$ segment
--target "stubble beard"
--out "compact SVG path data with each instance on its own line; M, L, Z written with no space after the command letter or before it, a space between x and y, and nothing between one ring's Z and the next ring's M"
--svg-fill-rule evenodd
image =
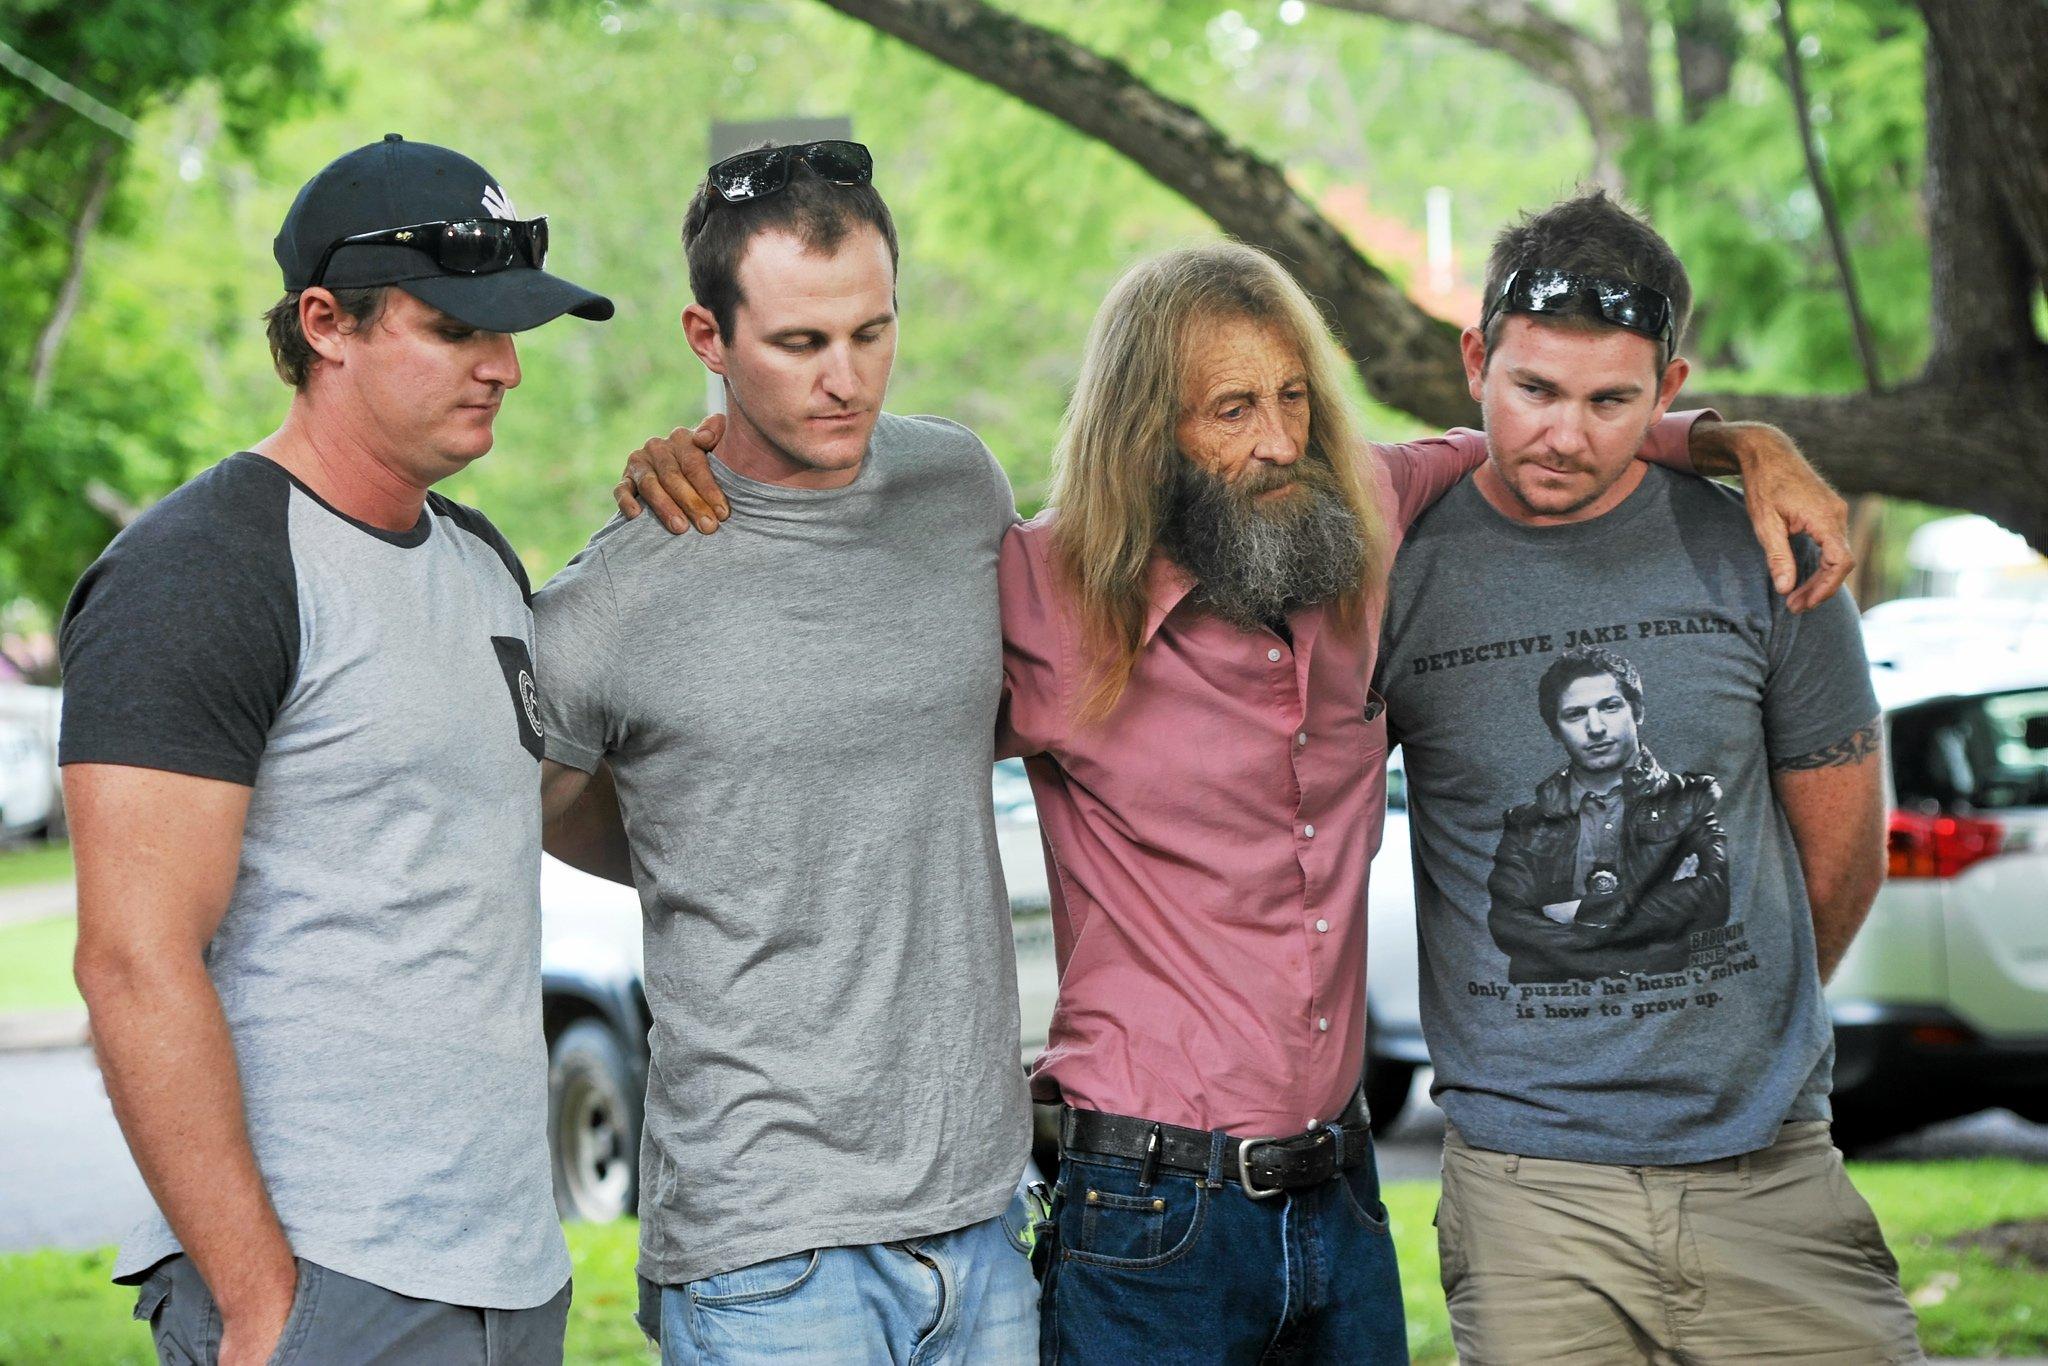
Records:
M1166 553L1196 582L1190 598L1242 629L1255 630L1282 620L1291 610L1340 598L1360 586L1365 552L1358 521L1324 457L1313 451L1290 467L1251 472L1234 485L1181 457L1165 495L1160 542ZM1292 484L1298 489L1275 504L1260 501L1259 494Z

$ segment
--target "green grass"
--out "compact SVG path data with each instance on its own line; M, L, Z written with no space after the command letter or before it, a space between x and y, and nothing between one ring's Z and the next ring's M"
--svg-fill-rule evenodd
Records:
M2005 1220L2048 1218L2048 1166L1989 1159L1911 1164L1852 1163L1853 1178L1877 1211L1900 1263L1906 1292L1916 1299L1923 1341L1931 1355L2000 1357L2048 1354L2048 1287L2048 1274L2001 1265L1982 1253L1951 1251L1945 1241L1956 1234ZM0 1361L15 1366L53 1366L57 1363L153 1363L147 1332L129 1319L134 1292L106 1283L112 1253L43 1252L0 1257ZM630 1221L603 1227L571 1225L569 1239L577 1284L566 1352L569 1363L647 1363L652 1359L630 1317L637 1298L633 1276L636 1228ZM1416 1366L1447 1366L1454 1361L1438 1281L1432 1214L1437 1190L1432 1182L1402 1182L1387 1187L1402 1272L1409 1335Z
M69 916L58 916L0 927L0 1013L83 1007L72 974L72 955L76 937L75 921Z
M32 844L13 849L0 850L0 889L51 882L68 881L73 875L73 863L69 843Z

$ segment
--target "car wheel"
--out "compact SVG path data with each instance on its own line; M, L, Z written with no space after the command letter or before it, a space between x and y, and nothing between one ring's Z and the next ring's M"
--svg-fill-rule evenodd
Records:
M615 1034L600 1020L584 1019L571 1024L555 1040L550 1051L549 1096L549 1134L557 1209L561 1219L606 1222L634 1212L637 1204L638 1152L641 1124L641 1097L636 1093L631 1069Z
M1382 1058L1368 1058L1365 1080L1365 1095L1374 1134L1383 1137L1398 1120L1407 1105L1416 1069L1413 1064Z

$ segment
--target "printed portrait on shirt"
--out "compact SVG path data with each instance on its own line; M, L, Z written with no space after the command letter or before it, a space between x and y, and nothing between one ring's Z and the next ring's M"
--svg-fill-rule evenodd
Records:
M1643 680L1631 661L1601 646L1582 646L1563 651L1541 676L1535 700L1543 722L1560 748L1561 765L1536 782L1533 799L1506 810L1488 886L1491 899L1488 924L1495 943L1507 956L1510 983L1543 982L1684 971L1691 963L1696 934L1726 925L1730 912L1726 836L1716 816L1721 790L1714 775L1668 771L1649 748Z

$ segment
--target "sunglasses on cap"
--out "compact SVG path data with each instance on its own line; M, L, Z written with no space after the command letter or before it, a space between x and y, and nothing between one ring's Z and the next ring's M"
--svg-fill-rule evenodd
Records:
M1525 268L1511 272L1487 310L1486 324L1503 312L1534 314L1592 316L1652 338L1661 344L1666 361L1674 354L1673 314L1668 297L1652 288L1624 279L1595 277L1551 268Z
M826 182L847 186L870 184L873 164L869 149L861 143L839 140L770 147L740 153L713 165L706 174L709 185L726 203L737 204L766 197L782 190L788 185L792 163L801 161Z
M337 239L327 247L312 274L308 287L323 285L330 262L339 250L353 246L401 246L427 253L444 273L471 275L491 273L522 264L540 270L548 248L548 219L544 217L523 221L489 218L429 222L356 234Z

